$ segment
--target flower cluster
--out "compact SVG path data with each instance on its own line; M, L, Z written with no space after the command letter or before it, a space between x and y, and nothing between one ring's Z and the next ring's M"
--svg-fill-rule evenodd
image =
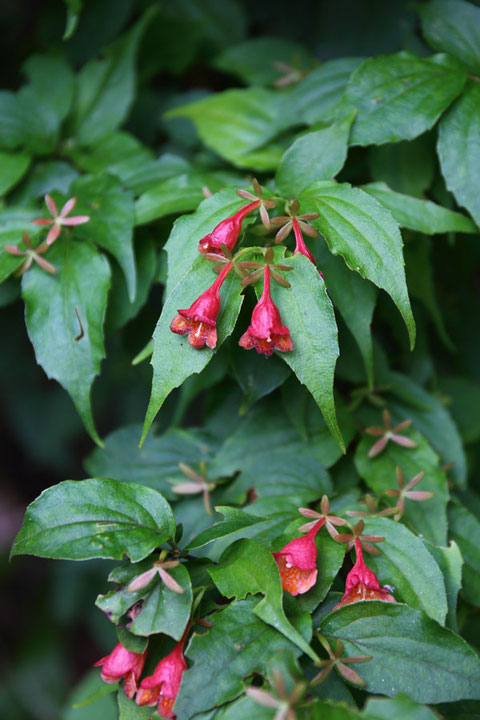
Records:
M250 325L239 341L240 346L248 350L253 349L269 358L274 351L287 352L293 350L293 343L288 327L282 324L280 313L271 296L271 277L280 284L290 286L276 270L289 271L291 266L272 265L273 252L267 249L264 263L250 262L239 262L231 256L238 241L243 221L249 214L258 209L262 222L267 230L272 225L283 225L277 234L277 240L286 238L292 228L297 242L294 254L300 253L316 264L304 241L302 231L311 236L318 234L307 221L316 218L317 214L298 215L298 201L291 204L288 216L274 218L271 222L266 209L276 206L273 200L262 199L262 191L257 181L253 179L255 194L242 190L237 191L239 196L250 201L235 213L221 221L213 230L200 240L198 250L209 260L220 263L219 277L187 309L179 309L170 324L171 331L177 334L188 334L188 343L198 350L205 345L213 350L218 342L216 325L221 307L220 288L232 269L243 277L242 285L251 284L263 275L263 292L252 313ZM249 276L246 270L255 269Z
M173 650L158 663L152 675L145 677L139 682L145 663L148 647L141 654L127 650L120 642L110 654L95 663L95 666L102 666L101 677L106 683L116 683L123 680L123 685L126 696L131 699L136 695L136 703L140 706L157 706L157 710L161 718L174 719L173 706L178 693L183 673L187 666L184 656L183 651L187 635L190 628L189 623L181 639L175 646Z
M47 272L52 274L56 273L56 268L42 256L60 235L63 226L73 226L85 223L91 220L89 216L69 216L76 203L76 198L72 197L67 201L59 212L56 203L50 195L45 194L45 202L47 207L53 218L38 218L32 221L32 224L39 226L52 226L48 232L45 240L35 248L33 248L30 237L27 232L23 232L22 240L27 250L22 250L16 245L4 245L5 251L15 256L25 256L25 260L17 271L17 275L21 275L28 271L34 262Z

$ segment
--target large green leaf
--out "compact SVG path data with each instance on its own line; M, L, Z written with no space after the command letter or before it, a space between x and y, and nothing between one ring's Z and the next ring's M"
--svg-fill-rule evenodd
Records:
M73 183L71 191L77 198L77 204L75 208L75 214L86 215L90 216L90 222L75 227L75 236L91 240L103 248L107 249L116 259L124 272L127 283L130 300L133 302L136 292L136 270L133 246L133 235L134 213L133 195L129 192L124 190L119 180L107 174L82 176Z
M333 392L334 372L338 353L337 328L333 308L326 291L325 284L316 267L303 254L299 253L283 262L294 269L289 274L290 287L286 289L274 283L272 290L272 296L279 309L283 322L290 330L294 347L293 351L281 354L282 359L291 367L300 382L308 388L321 410L330 431L337 441L341 449L346 450L337 420Z
M421 58L410 52L401 52L394 55L384 55L366 60L352 75L345 97L350 104L358 109L358 114L353 126L350 140L351 144L360 145L380 144L415 138L433 126L442 113L462 90L466 80L466 73L462 65L445 55L437 55L430 58Z
M22 147L27 152L35 154L44 154L53 152L57 140L58 128L58 119L53 110L42 102L31 88L26 86L17 93L0 91L0 145L2 149L12 150Z
M282 585L278 568L272 554L268 549L252 540L239 540L225 551L216 567L209 569L209 573L220 592L228 598L243 599L249 594L261 593L264 597L253 610L263 621L275 628L296 645L313 660L317 659L316 653L311 649L309 645L287 619L282 602Z
M233 89L222 92L190 104L171 110L166 114L167 118L188 117L194 122L201 138L207 146L238 167L254 168L260 170L270 170L276 167L283 153L283 146L270 142L285 126L286 115L283 111L285 97L281 94L265 88L253 87L246 89Z
M422 610L440 624L444 624L447 611L447 600L444 580L439 567L420 539L401 524L385 517L365 520L366 534L383 536L386 540L379 544L380 556L368 556L368 564L379 577L381 584L387 583L395 588L395 597L397 601L404 602L417 609Z
M120 689L117 694L118 712L118 720L149 720L152 716L153 711L151 707L147 706L138 706L133 699L127 698L123 689Z
M103 60L92 60L84 66L77 77L77 88L73 116L73 123L76 139L82 144L89 144L116 128L127 115L135 94L135 61L139 43L146 28L157 11L151 7L128 33L114 43Z
M140 636L148 636L152 634L161 633L168 635L177 641L181 638L190 618L192 599L192 587L188 571L184 565L179 565L167 571L183 589L184 593L177 593L169 589L157 575L152 579L150 583L140 590L128 591L128 586L135 577L152 568L152 560L148 559L140 563L134 564L129 563L116 568L110 573L109 580L122 586L104 595L99 595L96 600L96 604L107 616L113 623L118 624L122 616L135 604L139 603L135 618L128 626L130 632Z
M347 656L372 655L374 659L362 665L358 672L366 682L366 691L389 696L404 693L417 702L428 703L450 702L468 698L477 699L480 693L480 663L476 654L463 639L451 631L441 626L422 612L404 605L374 601L368 601L345 606L326 616L321 625L321 631L328 639L339 638L344 642Z
M237 508L225 506L216 506L215 511L224 515L224 521L218 522L200 533L188 544L187 549L189 551L199 548L216 540L230 535L238 531L256 524L264 522L265 518L251 514Z
M88 474L114 477L118 480L142 482L163 493L168 499L176 497L170 486L186 479L178 467L179 461L191 466L196 466L201 462L211 460L212 450L205 436L192 430L178 429L171 429L159 436L152 434L146 439L141 449L138 448L138 439L141 432L141 425L131 425L117 429L106 438L104 448L96 448L84 463Z
M34 554L46 558L80 560L95 558L109 558L119 560L126 554L133 562L143 559L175 533L175 521L169 505L159 493L150 488L133 483L121 483L111 479L94 478L81 481L64 481L45 490L27 509L22 527L13 543L11 555Z
M101 444L93 420L90 395L91 386L100 369L100 364L105 355L103 336L103 324L110 280L110 269L106 258L98 253L88 242L81 243L61 238L48 252L48 258L58 270L56 275L48 274L37 265L24 275L22 283L22 296L25 302L27 331L34 348L37 361L45 371L48 377L57 380L71 396L88 432L97 443Z
M330 180L341 170L346 160L350 128L356 113L352 112L329 127L304 134L296 140L288 149L283 156L277 171L275 181L279 192L288 197L295 197L308 185L318 180Z
M0 197L8 192L23 176L26 172L31 162L31 156L24 153L12 153L0 152Z
M142 443L150 426L168 394L192 374L201 372L212 358L215 351L205 347L199 350L189 345L186 335L180 336L171 332L169 326L178 309L187 307L215 280L211 264L200 256L195 262L190 271L181 279L168 296L154 333L154 348L151 363L153 367L153 375L152 390L144 425L141 441ZM218 346L232 333L241 307L243 298L240 294L238 280L232 272L224 282L221 289L222 306L217 320Z
M364 720L437 720L438 716L429 708L418 704L411 700L405 695L401 694L394 698L378 698L370 697L365 705L364 714Z
M440 206L430 201L421 200L394 192L383 181L364 185L362 189L379 201L382 205L390 210L394 218L400 226L431 235L439 233L455 232L466 233L479 233L478 228L469 218L459 213Z
M377 495L381 495L387 488L396 488L396 466L400 467L404 473L406 482L423 470L425 474L419 489L434 492L434 497L427 501L419 502L406 499L406 507L403 520L414 528L417 533L421 534L436 544L445 545L447 529L446 506L448 499L448 492L445 474L440 467L438 457L422 435L415 431L409 431L407 435L419 445L414 448L404 448L392 442L376 457L369 458L368 453L375 439L364 434L358 445L355 454L355 464L358 471L367 484Z
M480 8L462 0L432 0L428 2L417 5L417 10L420 16L423 33L428 43L436 50L448 53L465 63L475 74L480 73Z
M259 598L250 598L243 600L235 601L222 611L208 616L213 627L203 634L195 634L186 650L186 657L194 663L183 675L179 693L174 708L177 720L188 720L193 715L225 703L241 694L244 689L244 679L253 672L264 672L268 660L276 651L286 648L292 650L297 656L301 653L285 636L260 620L254 611ZM297 630L302 633L307 642L311 636L311 620L303 613L294 620ZM208 667L208 680L205 674Z
M480 176L480 84L471 81L462 95L452 108L445 116L440 123L437 149L439 154L441 169L448 188L454 195L458 203L469 211L477 224L480 224L480 199L476 190Z
M335 119L346 87L351 74L363 62L365 58L352 57L332 60L326 62L314 70L295 87L289 99L290 112L296 117L296 122L303 122L312 125L318 122L329 123Z
M463 592L467 601L476 606L480 606L480 520L468 509L459 503L454 503L449 509L449 524L451 536L459 546L464 562L462 574L463 584Z
M397 306L406 324L412 347L415 339L415 325L410 306L405 279L402 240L397 224L389 211L360 189L353 188L347 183L320 182L312 185L305 190L301 200L302 212L317 212L321 215L311 223L324 235L332 253L342 255L349 268L388 292Z
M208 187L210 191L215 192L221 187L222 183L211 174L189 172L164 180L150 188L139 197L135 205L136 224L141 225L169 214L185 212L196 209L200 202L204 199L203 188Z
M282 71L278 69L278 63L296 68L312 63L306 47L286 38L262 36L249 39L241 43L227 47L213 62L214 67L227 73L237 75L247 84L265 86L271 84L281 76Z
M374 378L374 364L371 325L377 299L377 289L373 284L360 277L357 273L351 272L341 258L330 253L325 243L320 239L314 242L314 254L319 267L325 275L325 282L335 307L340 313L358 345L365 367L366 374L369 386L373 388Z
M68 114L73 100L75 85L75 79L73 71L64 58L60 56L35 54L29 57L22 68L30 82L30 88L40 100L53 110L57 118L58 127Z

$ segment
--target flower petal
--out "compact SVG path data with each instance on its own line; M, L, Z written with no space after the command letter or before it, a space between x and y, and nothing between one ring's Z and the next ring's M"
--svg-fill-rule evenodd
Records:
M44 197L46 205L49 211L53 217L57 217L58 215L58 210L55 202L52 197L48 194L47 193Z
M67 226L73 226L83 224L91 220L90 216L72 216L74 217L69 217L63 218L61 224Z
M59 236L61 231L61 226L57 224L54 224L51 228L48 233L45 241L48 246L52 245Z

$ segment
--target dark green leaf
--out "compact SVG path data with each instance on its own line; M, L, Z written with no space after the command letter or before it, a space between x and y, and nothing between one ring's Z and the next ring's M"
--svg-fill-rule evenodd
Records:
M458 593L462 586L462 576L463 558L458 546L454 541L451 540L448 547L440 547L433 544L426 540L424 540L428 552L432 555L439 567L443 575L447 595L448 611L446 625L456 632L458 632L456 614Z
M413 430L406 431L409 437L419 444L416 448L403 448L392 442L375 458L368 458L368 452L376 439L366 435L362 437L355 453L355 464L358 471L367 484L377 495L381 495L387 488L396 488L396 467L400 466L407 482L421 471L426 473L420 484L421 490L434 492L434 497L424 502L418 502L406 499L406 507L403 520L428 539L439 545L445 545L447 529L446 506L448 499L448 492L445 474L440 468L438 457L422 435Z
M249 39L239 44L228 46L213 62L214 67L227 73L236 75L249 85L258 85L263 86L270 85L282 75L286 74L286 70L279 69L278 64L288 65L294 70L300 70L311 63L311 59L305 47L285 38L262 36Z
M288 197L295 197L308 185L319 180L330 180L341 170L346 160L350 128L356 113L352 112L345 117L328 127L302 135L290 146L283 156L277 171L275 181L279 192Z
M430 201L421 200L394 192L383 182L364 184L363 189L379 201L384 207L388 208L399 225L419 232L431 235L439 233L455 232L466 233L477 233L479 228L467 217L461 214L440 206Z
M303 122L312 125L318 122L329 123L335 119L346 87L351 74L363 62L364 58L351 57L332 60L326 62L313 71L294 88L290 97L289 103L291 114L296 116L296 122Z
M169 505L157 491L141 485L102 478L94 478L81 481L64 481L45 490L27 509L23 525L13 544L11 555L32 554L47 558L80 560L94 558L109 558L120 560L125 553L133 562L143 559L175 533L175 521Z
M196 209L200 202L204 199L203 188L207 186L210 191L215 192L221 187L222 183L211 174L189 172L164 180L150 188L139 197L135 206L136 224L141 225L169 214L185 212Z
M123 645L123 647L132 652L139 653L143 653L147 647L149 641L145 638L134 635L123 626L118 626L115 628L118 641Z
M244 393L240 413L245 414L256 401L269 394L283 383L290 374L290 369L275 356L267 358L256 353L245 353L241 348L236 348L232 354L232 365L233 373Z
M206 347L199 350L192 347L188 342L186 335L180 336L171 332L169 326L178 309L188 307L214 280L211 264L199 257L188 273L181 279L168 296L154 333L154 349L151 363L154 369L151 396L145 420L141 443L145 438L146 434L158 411L171 391L192 374L201 372L214 355L214 351ZM222 305L217 322L217 330L218 334L217 347L232 333L244 298L240 295L237 279L232 272L226 279L220 292Z
M103 338L103 323L110 280L110 270L107 260L86 242L81 243L61 238L48 252L48 259L57 269L57 274L52 276L36 265L24 275L22 283L22 296L25 302L27 331L34 348L37 361L45 371L48 377L57 380L71 396L88 432L97 443L101 444L93 420L90 395L91 386L100 369L101 360L105 357Z
M123 326L132 319L136 317L141 309L145 305L156 276L157 268L157 255L155 245L152 239L148 236L140 239L136 242L135 249L137 276L137 290L134 302L130 302L127 285L120 269L116 264L112 269L112 290L110 294L107 317L107 331L114 330Z
M439 155L442 172L448 188L454 195L458 203L468 210L478 225L480 221L480 199L476 189L479 177L480 157L480 85L472 81L467 86L465 91L449 112L445 115L440 124L437 150Z
M190 618L192 599L192 588L188 572L182 564L168 571L171 576L184 590L183 594L173 592L162 582L158 580L153 588L144 600L141 611L130 626L130 632L144 636L156 633L165 633L179 642Z
M477 75L480 71L480 8L476 7L470 3L459 0L430 0L432 1L417 6L421 21L423 33L428 43L436 50L448 53L466 64Z
M186 550L191 551L201 547L215 540L232 534L244 528L260 523L264 522L265 518L256 516L236 508L224 506L216 506L215 511L224 515L225 520L214 524L214 525L198 534L188 545Z
M432 184L436 170L436 157L433 137L429 134L425 134L413 140L378 146L372 146L369 151L369 163L373 180L385 182L391 188L397 192L416 197L423 197L425 192Z
M480 606L480 522L475 515L459 503L455 503L449 509L449 519L450 533L460 549L464 563L462 572L463 586L463 592L467 601L476 607Z
M442 395L442 399L453 418L460 432L462 439L465 444L473 443L480 438L480 386L479 384L461 376L448 376L439 378L439 384Z
M349 268L388 292L397 306L406 324L412 347L415 339L415 325L410 306L405 279L402 240L397 224L388 210L380 206L375 200L359 189L350 187L347 183L340 184L324 182L314 184L304 191L301 208L303 212L319 212L320 216L311 223L323 234L332 253L342 255Z
M6 194L10 189L16 185L26 172L31 162L31 156L23 153L12 153L0 152L0 196Z
M377 545L381 555L368 557L367 564L377 575L382 585L387 584L395 588L394 596L398 602L404 602L417 609L422 610L429 616L443 625L447 614L447 599L444 580L438 565L425 547L421 539L413 534L402 524L387 518L365 519L365 534L383 536L385 540Z
M109 251L116 259L124 272L131 302L135 299L136 291L136 271L133 242L134 207L132 194L124 190L117 179L107 174L83 176L73 183L71 191L77 198L74 214L90 216L90 221L75 228L75 236L90 240Z
M244 600L234 601L221 612L210 615L208 619L214 626L202 635L195 634L186 650L186 654L189 660L193 661L193 666L184 672L178 698L173 708L178 720L186 720L196 714L222 704L240 695L244 689L244 679L254 671L264 672L268 660L277 651L284 648L291 649L296 655L300 654L297 648L279 632L260 620L254 611L259 598L249 598ZM307 641L311 638L310 619L303 613L294 620L297 629ZM208 678L206 682L206 668L208 668Z
M430 58L421 58L409 52L404 51L393 55L384 55L366 60L352 75L345 96L350 105L358 109L358 114L353 126L350 140L351 144L360 145L380 144L415 138L433 126L442 113L462 90L466 80L466 73L462 65L445 55L437 55Z
M291 367L300 382L308 388L321 410L330 431L337 441L341 449L345 451L344 442L337 421L333 393L334 370L338 355L337 328L332 305L326 291L324 282L315 266L302 254L298 254L285 260L285 264L295 269L289 275L290 288L279 287L276 283L272 288L272 296L279 309L283 322L290 330L294 347L293 351L281 354L282 359Z
M133 699L127 698L122 688L117 693L118 710L119 712L118 720L149 720L152 716L153 712L153 708L148 706L141 707L137 705Z
M42 102L30 87L25 87L16 94L5 91L0 91L0 147L8 150L12 150L22 147L27 152L37 154L49 153L53 151L57 139L58 127L58 119L53 110Z
M430 708L417 704L405 695L400 694L397 697L389 699L383 698L369 698L364 710L365 720L437 720L437 716Z
M321 624L321 631L328 639L339 638L343 641L347 656L372 655L373 659L361 666L360 674L367 683L366 691L392 696L404 693L417 702L426 703L446 702L478 697L480 692L480 663L476 654L463 639L426 616L423 612L398 604L374 601L367 601L345 606L327 616Z
M50 108L56 115L58 127L68 114L73 100L75 85L75 79L73 71L64 58L52 55L41 55L37 54L29 57L23 66L23 70L30 82L30 87L38 99Z

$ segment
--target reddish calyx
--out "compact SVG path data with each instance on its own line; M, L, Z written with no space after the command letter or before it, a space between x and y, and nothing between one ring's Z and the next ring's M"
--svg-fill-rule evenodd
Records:
M344 596L341 601L335 608L358 601L369 600L377 600L389 602L396 602L395 598L385 589L381 587L377 577L374 572L367 567L364 561L360 539L356 538L355 542L356 556L356 561L354 566L347 576Z
M223 282L232 268L232 263L227 263L218 277L211 286L198 297L188 309L179 309L176 315L170 324L170 330L177 334L189 334L188 343L198 349L206 345L211 349L215 348L217 341L216 321L220 310L221 303L219 291Z
M281 323L281 319L279 311L271 298L270 291L270 268L267 264L264 271L264 286L262 295L253 311L250 325L239 341L239 345L248 350L255 348L258 353L264 353L267 357L272 355L274 350L285 352L293 350L293 344L289 329Z
M317 578L317 550L314 537L326 521L322 517L305 536L295 539L288 543L278 552L272 554L279 568L283 589L295 596L306 593L310 588L314 586Z
M198 248L199 252L205 255L211 253L224 256L222 245L225 245L229 251L232 251L238 241L239 236L243 220L248 214L262 205L259 199L244 206L233 215L220 222L211 232L201 239Z

